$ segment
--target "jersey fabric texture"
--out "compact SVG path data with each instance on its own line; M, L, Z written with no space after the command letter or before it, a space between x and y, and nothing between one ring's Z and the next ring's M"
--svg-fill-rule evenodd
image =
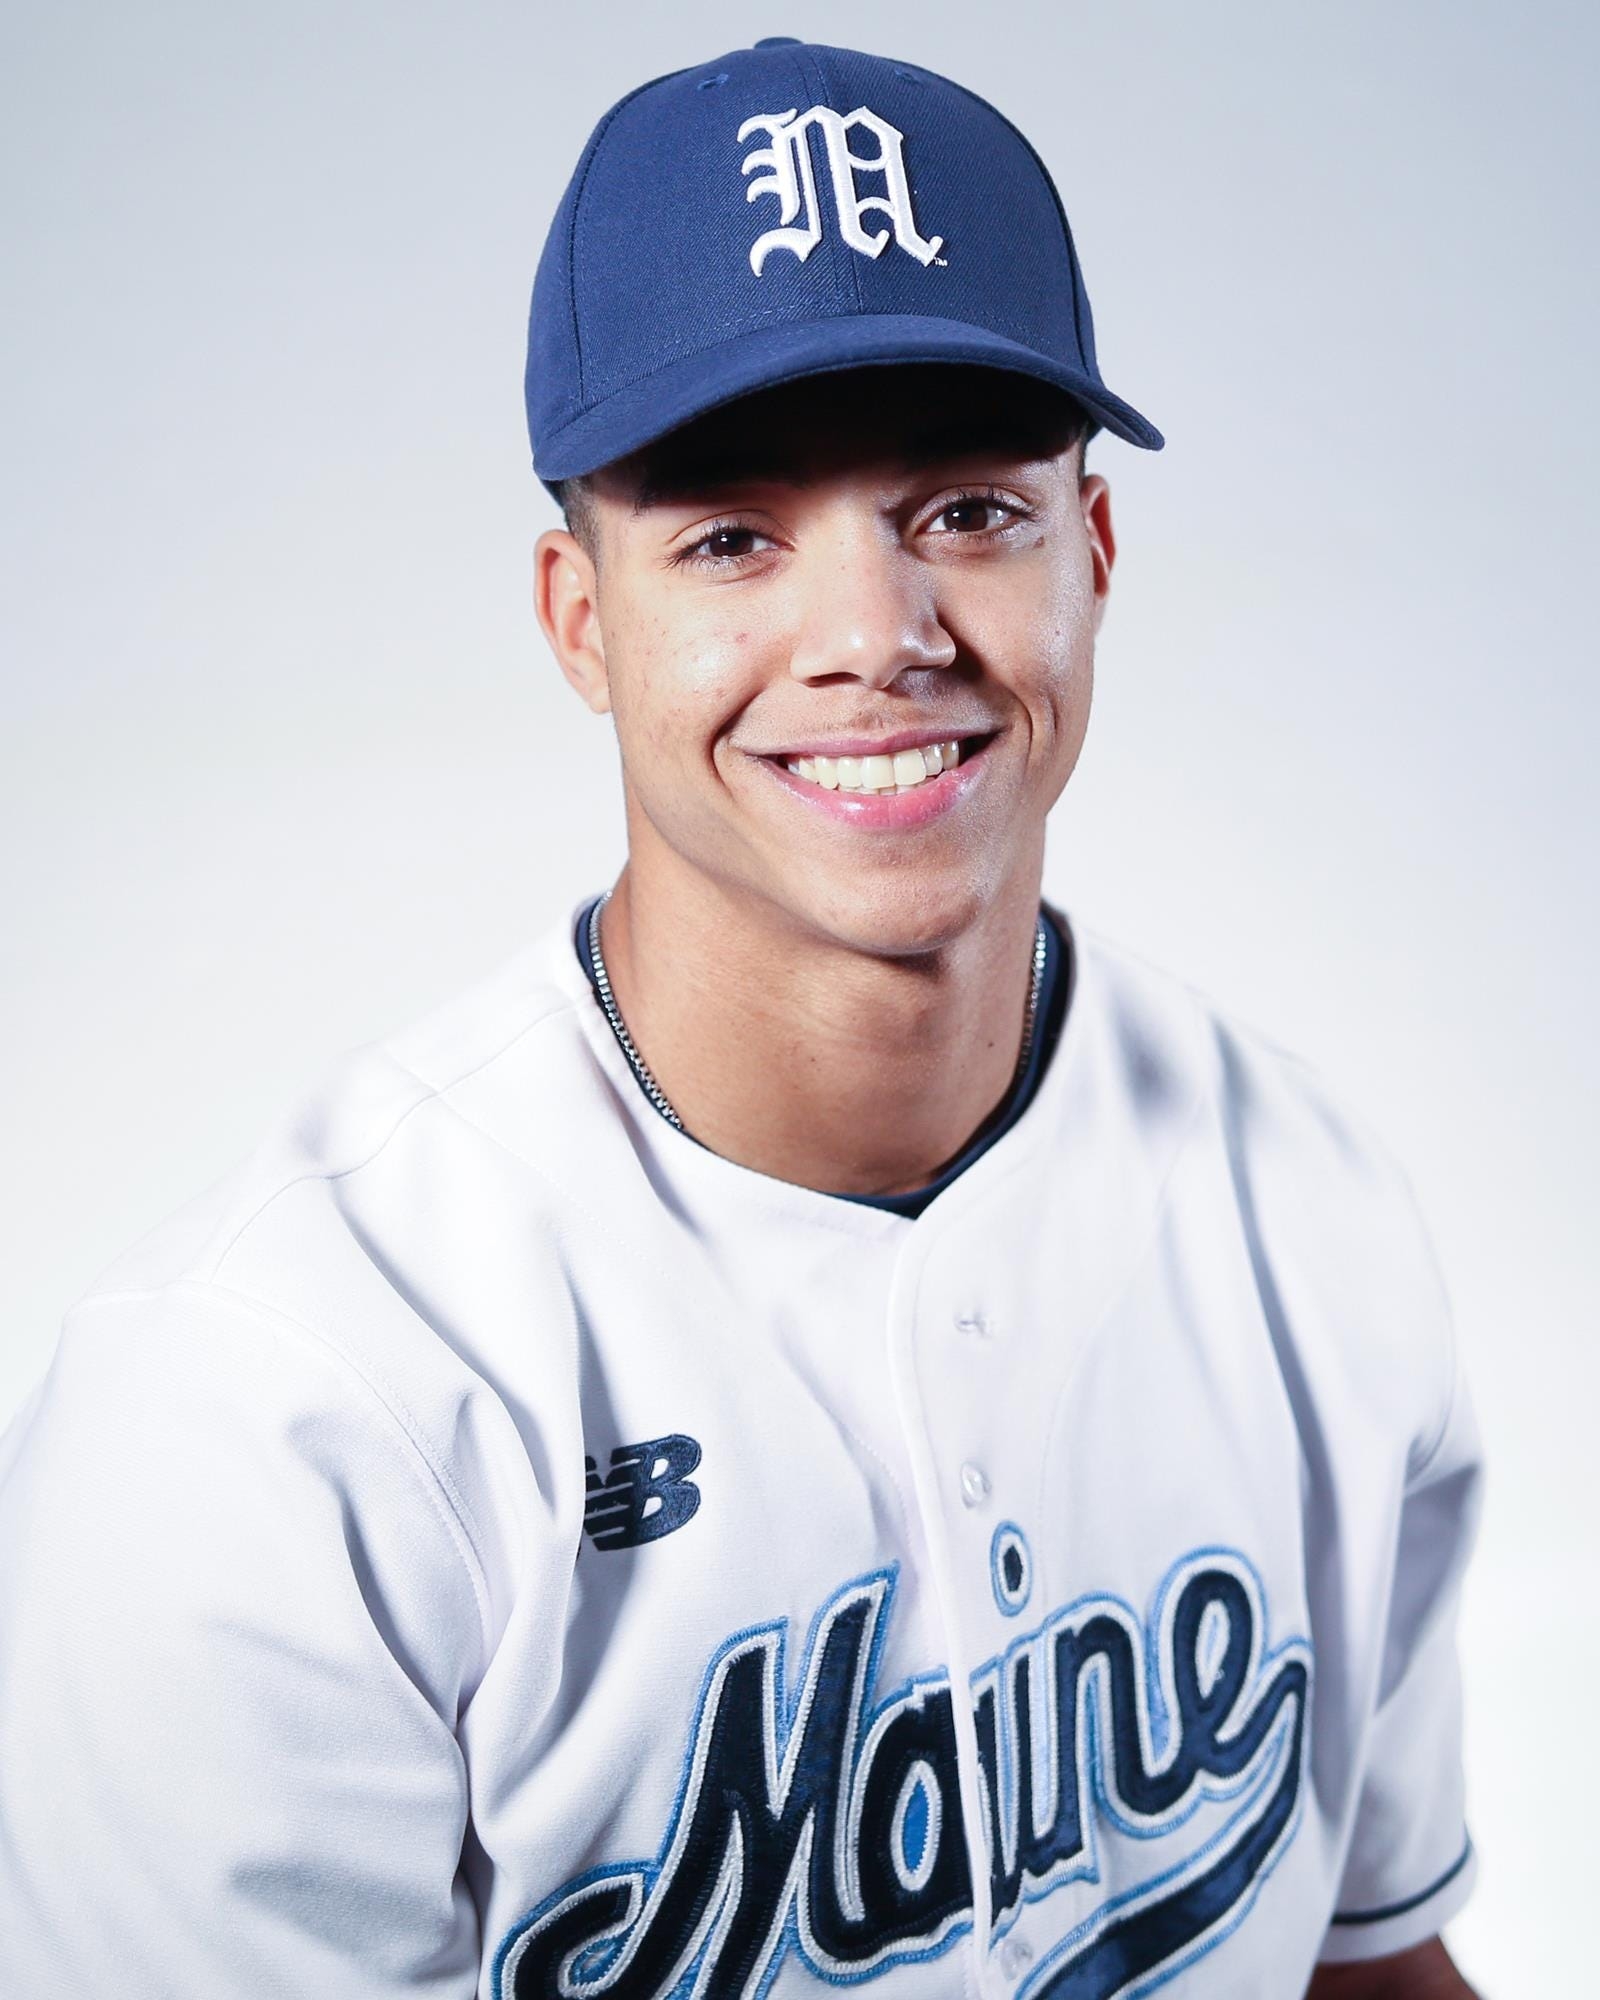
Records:
M1095 932L1072 925L1073 994L1053 1059L1025 1112L916 1218L792 1186L731 1163L674 1131L644 1100L573 953L573 912L490 977L413 1027L340 1061L244 1165L122 1257L69 1312L49 1375L0 1447L0 1991L20 1998L112 1987L127 2000L816 1994L845 1983L884 2000L1172 1993L1290 2000L1323 1960L1383 1955L1430 1937L1467 1896L1454 1612L1476 1512L1480 1460L1440 1279L1403 1176L1307 1067Z
M1070 990L1070 951L1060 923L1046 908L1040 910L1045 936L1045 951L1037 1003L1035 1035L1024 1064L1002 1103L960 1152L925 1185L904 1193L884 1195L839 1194L834 1198L862 1203L908 1217L916 1217L1008 1130L1029 1104L1047 1068L1066 1013ZM599 897L583 906L574 929L574 946L588 982L599 999L599 988L588 949L589 924ZM641 1093L645 1086L634 1076Z

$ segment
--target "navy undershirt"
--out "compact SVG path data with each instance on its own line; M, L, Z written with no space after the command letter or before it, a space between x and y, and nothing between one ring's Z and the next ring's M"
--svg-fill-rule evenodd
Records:
M1011 1128L1026 1110L1043 1079L1066 1016L1072 983L1070 947L1048 908L1044 907L1046 950L1033 1041L1027 1063L1005 1100L977 1131L962 1151L926 1185L904 1193L877 1195L841 1194L836 1197L909 1217L917 1216ZM579 961L599 1001L599 993L588 951L588 924L598 896L585 905L577 919L573 940Z

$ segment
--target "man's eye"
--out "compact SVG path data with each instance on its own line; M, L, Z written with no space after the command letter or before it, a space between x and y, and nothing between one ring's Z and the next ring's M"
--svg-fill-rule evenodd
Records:
M677 561L710 565L738 563L758 552L770 539L752 528L735 524L715 527L680 552Z
M1003 525L1014 516L1015 510L994 496L965 496L947 504L936 517L935 532L967 535L987 532Z
M705 552L718 557L735 557L750 553L755 539L752 531L741 528L719 529L699 544Z

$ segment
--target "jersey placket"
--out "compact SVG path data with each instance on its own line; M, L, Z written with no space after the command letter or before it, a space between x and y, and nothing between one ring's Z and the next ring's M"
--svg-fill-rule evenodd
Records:
M951 1690L962 1825L972 1872L972 1960L979 1992L997 1996L1012 1993L1032 1956L1020 1938L994 1939L987 1808L973 1700L974 1680L989 1653L981 1610L989 1595L989 1554L997 1523L1022 1505L1022 1467L1032 1461L1021 1438L1001 1462L984 1440L1002 1434L1009 1401L998 1334L1005 1310L996 1297L999 1281L975 1244L969 1244L968 1268L988 1271L982 1291L955 1292L944 1275L962 1238L966 1189L948 1192L917 1224L900 1253L890 1298L888 1331L891 1377L925 1545Z

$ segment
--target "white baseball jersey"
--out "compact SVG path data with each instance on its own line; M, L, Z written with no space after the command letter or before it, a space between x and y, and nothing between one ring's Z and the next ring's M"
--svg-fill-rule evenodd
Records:
M51 1371L0 1460L0 1992L214 2000L814 1995L847 1984L882 2000L1173 1993L1295 2000L1317 1961L1384 1954L1432 1936L1468 1892L1453 1616L1478 1497L1478 1454L1439 1278L1403 1178L1301 1063L1228 1020L1188 987L1075 926L1070 1012L1041 1087L1019 1120L916 1219L772 1180L700 1148L648 1105L589 990L567 921L415 1028L345 1059L244 1166L122 1258L70 1312Z

